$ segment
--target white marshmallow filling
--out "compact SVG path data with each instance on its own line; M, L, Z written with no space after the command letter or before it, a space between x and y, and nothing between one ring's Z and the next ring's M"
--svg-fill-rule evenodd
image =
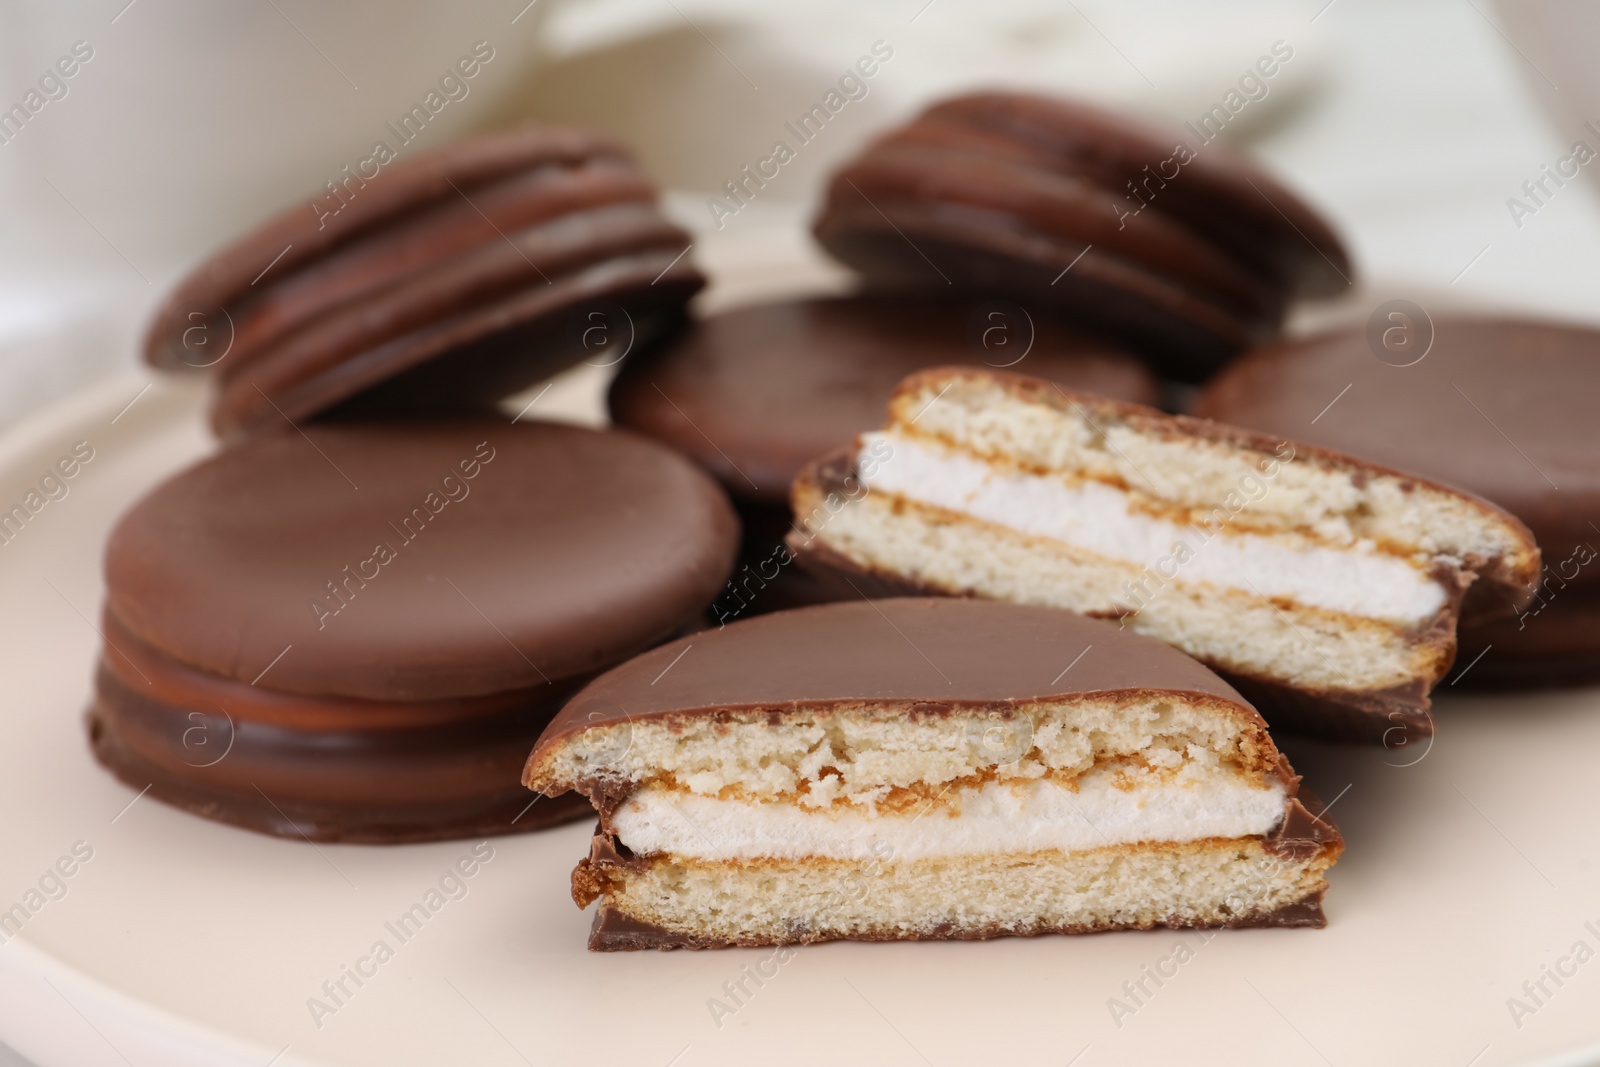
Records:
M1031 536L1047 538L1107 559L1148 568L1166 580L1206 584L1293 601L1304 606L1411 626L1432 618L1448 599L1445 589L1412 562L1380 551L1372 543L1360 541L1336 548L1293 537L1180 524L1134 510L1131 493L1104 482L1004 469L963 451L935 446L909 435L891 431L863 434L858 460L859 476L868 489L971 516Z
M1193 763L1175 771L1150 771L1116 765L1096 767L1066 786L1047 779L1011 780L957 788L908 811L883 811L868 805L840 804L815 809L791 802L725 799L649 783L636 791L611 816L618 840L639 856L662 853L702 860L808 859L903 861L968 856L1086 850L1150 842L1180 842L1265 835L1276 829L1284 814L1285 789L1272 779L1259 786L1232 770L1212 763Z

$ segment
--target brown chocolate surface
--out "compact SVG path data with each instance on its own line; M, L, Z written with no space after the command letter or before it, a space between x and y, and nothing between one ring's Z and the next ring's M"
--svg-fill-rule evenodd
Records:
M96 680L96 697L89 716L90 737L97 758L130 785L197 814L268 833L324 841L398 842L534 830L591 814L591 808L561 798L543 799L531 808L517 776L526 748L583 678L480 697L418 702L385 702L286 694L194 670L146 645L109 616L105 621L108 643Z
M1275 333L1287 301L1296 294L1343 292L1353 272L1337 234L1307 203L1252 164L1190 130L1166 132L1096 109L1034 94L979 92L943 101L875 143L835 176L814 229L821 244L876 285L944 290L952 286L1035 300L1122 336L1165 375L1198 381L1232 354Z
M195 353L184 345L184 334L194 325L193 314L208 315L214 308L230 306L264 279L274 281L400 216L449 200L533 167L576 164L595 157L627 161L629 153L615 140L589 130L534 128L458 140L431 152L390 164L371 179L341 187L343 195L331 201L300 201L231 243L194 268L169 295L152 320L143 349L148 363L175 369L189 365Z
M383 227L329 250L326 254L272 280L272 275L235 300L233 348L218 370L229 377L264 345L329 312L347 307L416 275L429 266L491 243L505 244L502 237L558 218L567 213L623 203L653 204L656 189L628 160L602 155L570 165L540 165L472 188L470 194L435 201L387 221Z
M985 209L1023 218L1043 237L1083 247L1091 245L1122 261L1156 271L1184 288L1252 322L1275 316L1279 309L1271 287L1194 231L1156 210L1127 215L1122 194L1097 182L1092 174L1061 173L1040 156L1005 158L977 142L960 126L922 123L906 134L893 134L876 145L849 170L849 183L864 199L875 203L911 200Z
M615 362L679 323L686 302L705 282L685 253L690 237L660 214L654 186L619 145L599 135L559 128L455 141L440 151L393 163L368 180L353 180L321 201L292 208L194 270L158 313L147 343L146 358L160 366L209 365L220 383L211 418L218 435L231 439L349 408L389 417L469 413L586 358Z
M1518 689L1593 684L1600 681L1600 586L1563 585L1547 577L1533 601L1515 616L1462 623L1459 635L1460 649L1451 683L1455 688L1490 689ZM1557 568L1549 564L1547 575Z
M1141 403L1156 403L1160 386L1144 367L1115 344L1073 330L1041 310L1029 311L1011 303L908 297L857 297L796 300L742 308L697 322L670 343L628 361L612 384L609 400L613 422L644 433L688 455L716 476L733 497L766 504L786 504L790 482L807 461L880 424L890 395L904 375L930 366L965 363L1009 366L1076 389Z
M1600 431L1594 419L1593 399L1600 391L1600 331L1552 323L1442 316L1433 322L1433 347L1413 366L1394 366L1377 358L1363 330L1347 330L1248 353L1210 383L1195 405L1197 415L1327 447L1466 490L1500 505L1529 525L1549 564L1566 559L1580 542L1600 546ZM1574 570L1574 581L1600 581L1599 562Z
M664 638L701 612L723 583L737 545L737 524L720 490L693 465L653 443L627 433L546 424L481 422L396 426L332 425L261 437L217 454L160 485L125 514L111 535L106 558L108 613L146 644L203 672L292 693L383 701L425 701L524 690L601 669Z
M641 347L677 323L685 303L702 285L698 271L683 258L681 233L661 218L653 205L629 204L588 212L516 233L373 296L330 313L283 337L224 375L213 407L212 424L221 436L232 437L308 419L352 399L371 400L372 392L390 393L389 405L459 410L499 399L589 356L581 340L592 312L599 311L603 330L629 337L624 344Z
M769 504L733 499L743 530L741 549L733 571L709 610L708 623L719 626L746 616L837 601L859 599L862 594L843 581L832 580L799 566L785 539L794 529L794 519L787 504Z
M1235 705L1249 720L1260 721L1236 691L1201 664L1173 648L1102 622L1055 609L967 599L906 598L829 604L751 618L663 645L599 676L575 696L540 739L531 761L583 729L643 718L684 713L714 714L723 709L816 705L873 700L920 703L933 715L961 706L1008 704L1090 692L1169 692Z
M1297 289L1327 295L1346 291L1354 271L1337 233L1321 214L1265 170L1219 143L1200 143L1192 129L1161 129L1122 115L1067 101L1003 92L980 92L942 102L927 111L927 117L1012 136L1053 159L1058 168L1093 173L1121 195L1131 180L1162 210L1203 234L1264 275L1288 274ZM1161 172L1171 174L1172 165L1162 166L1180 142L1195 151L1195 158L1178 168L1177 177L1161 182Z
M816 237L834 256L862 273L873 288L936 292L949 286L1051 306L1063 315L1122 338L1159 372L1180 380L1198 380L1241 349L1261 342L1271 333L1152 271L1074 240L1041 237L1002 212L905 199L867 199L846 183L831 200L815 227Z

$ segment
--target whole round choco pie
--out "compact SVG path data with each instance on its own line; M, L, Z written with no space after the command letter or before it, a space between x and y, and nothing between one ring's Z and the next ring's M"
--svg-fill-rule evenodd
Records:
M1097 109L1040 96L987 91L944 101L875 143L834 177L814 232L828 250L879 286L943 289L952 286L1043 302L1122 335L1164 374L1197 381L1234 353L1275 333L1289 299L1347 289L1352 271L1336 233L1315 211L1265 172L1216 145L1161 131Z
M573 806L528 805L516 771L534 737L575 688L600 671L695 624L727 574L737 543L737 523L717 486L689 462L631 433L542 424L436 422L406 427L340 424L254 438L191 467L150 492L121 519L107 546L104 650L90 722L95 755L127 783L201 815L272 833L317 839L390 842L531 829L577 815Z
M1600 437L1591 408L1600 383L1600 330L1556 323L1454 316L1430 320L1380 317L1376 328L1349 329L1267 348L1241 358L1210 384L1197 402L1197 414L1253 429L1295 437L1465 489L1500 505L1526 523L1541 548L1545 567L1534 600L1515 608L1485 585L1463 605L1458 660L1463 685L1559 684L1600 678L1600 458Z
M733 499L743 521L745 540L742 565L713 613L719 618L856 595L847 585L830 585L782 564L788 557L781 540L790 529L789 485L807 462L878 426L896 383L914 371L945 364L977 364L1025 371L1072 388L1139 403L1156 404L1161 387L1147 369L1120 346L1071 329L1051 315L1006 301L905 296L867 296L799 299L746 307L700 320L666 344L625 363L609 390L612 422L647 435L688 456L717 478Z
M573 327L600 315L615 332L643 341L669 327L704 280L683 255L690 238L659 213L655 188L622 146L602 135L579 130L539 128L460 140L344 188L338 213L314 203L293 207L211 257L182 281L157 313L146 340L146 359L161 367L206 366L219 381L211 422L227 438L323 414L429 414L481 411L505 395L595 354L573 338Z

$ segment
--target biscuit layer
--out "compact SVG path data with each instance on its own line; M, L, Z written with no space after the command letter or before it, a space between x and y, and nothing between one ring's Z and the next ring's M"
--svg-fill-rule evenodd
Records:
M1081 851L903 860L892 856L866 863L812 860L709 861L666 857L642 863L619 878L616 869L586 863L574 875L575 897L604 896L589 946L601 950L799 943L828 940L959 939L1156 927L1324 926L1320 902L1337 849L1329 848L1304 856L1276 853L1254 838L1110 847Z

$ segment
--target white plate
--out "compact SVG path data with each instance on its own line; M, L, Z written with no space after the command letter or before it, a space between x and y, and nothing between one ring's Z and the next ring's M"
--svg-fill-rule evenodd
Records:
M1286 744L1311 787L1331 799L1349 840L1346 858L1332 871L1327 930L1131 933L970 943L836 944L800 949L780 964L768 951L590 954L583 949L590 917L570 904L567 873L586 848L586 825L492 841L493 858L404 945L387 926L426 894L472 843L321 847L251 834L140 799L91 760L82 724L96 652L102 542L117 514L152 484L210 448L192 384L129 376L47 411L0 439L0 507L7 507L79 439L96 450L65 499L49 503L0 555L0 638L5 726L0 736L0 910L11 907L81 840L94 854L0 951L0 1038L42 1066L112 1064L498 1064L608 1061L632 1064L1015 1063L1447 1064L1600 1062L1600 959L1588 959L1537 1005L1520 988L1583 942L1600 951L1599 805L1600 697L1594 690L1494 698L1440 697L1438 741L1425 753ZM775 244L747 234L702 249L723 284L710 301L723 306L788 283L826 289L838 276L794 258L795 241ZM383 940L394 953L331 1014L315 1020L307 1002ZM532 414L593 418L601 376L585 371L551 392ZM1192 953L1158 989L1144 969L1166 967L1180 942ZM1510 996L1536 1010L1513 1019Z

